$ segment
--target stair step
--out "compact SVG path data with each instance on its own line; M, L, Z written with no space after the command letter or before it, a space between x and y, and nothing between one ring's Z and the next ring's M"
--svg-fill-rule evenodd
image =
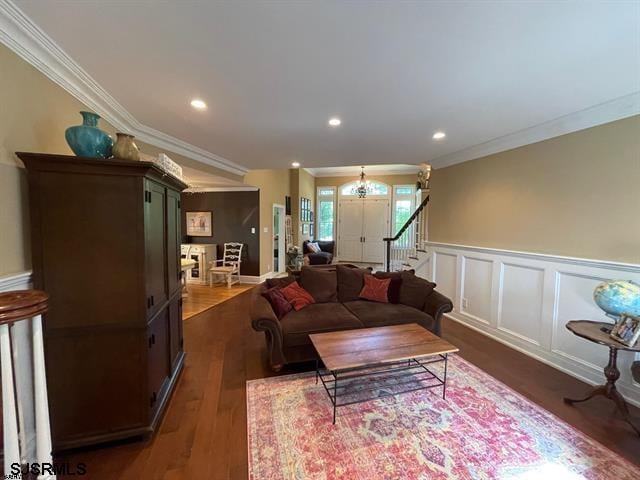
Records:
M409 256L406 258L413 260L419 260L419 258L415 256Z
M428 253L427 250L422 249L418 248L416 248L416 251L419 252L424 253Z

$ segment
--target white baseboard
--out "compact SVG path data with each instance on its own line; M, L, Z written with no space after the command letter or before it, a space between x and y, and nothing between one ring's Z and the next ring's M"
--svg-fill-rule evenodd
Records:
M248 284L258 284L262 283L268 279L281 275L278 273L273 272L269 272L258 276L244 275L240 275L240 282Z

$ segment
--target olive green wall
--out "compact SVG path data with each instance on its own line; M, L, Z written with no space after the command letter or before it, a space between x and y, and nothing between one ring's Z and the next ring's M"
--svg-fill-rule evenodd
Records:
M253 170L247 173L244 178L244 182L248 185L258 187L260 191L260 197L259 201L260 207L260 274L263 275L272 271L273 243L273 204L285 205L285 197L291 195L290 187L291 183L290 178L290 170Z
M0 233L0 276L25 271L31 268L29 228L29 214L26 175L22 164L13 152L24 151L64 154L73 154L65 142L64 133L67 127L82 123L78 111L88 109L72 96L6 47L0 44ZM179 164L239 181L243 178L171 152L165 152ZM155 155L162 150L150 145L137 141L142 152ZM101 120L99 126L110 134L116 132L112 126Z
M430 241L635 263L640 263L640 116L635 116L504 152L433 171L431 183L431 202L429 216Z

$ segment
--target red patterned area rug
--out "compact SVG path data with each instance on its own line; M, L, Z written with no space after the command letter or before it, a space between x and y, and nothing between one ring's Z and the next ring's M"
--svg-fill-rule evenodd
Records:
M593 479L640 480L640 469L512 390L458 356L450 356L446 400L442 400L440 388L418 391L339 408L336 425L332 425L332 406L321 383L316 386L314 373L277 377L247 382L249 473L254 480L289 479L305 480L320 479L371 480L460 479L566 480Z

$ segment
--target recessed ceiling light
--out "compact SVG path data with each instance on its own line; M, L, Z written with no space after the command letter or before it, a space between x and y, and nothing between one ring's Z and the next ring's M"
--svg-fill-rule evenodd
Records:
M436 140L438 140L443 139L446 135L445 133L441 131L438 131L434 133L432 138Z
M190 103L192 107L198 110L205 110L207 107L206 103L203 100L199 99L192 99Z
M292 162L291 166L294 168L298 168L300 167L300 163L296 161Z
M338 126L342 123L340 118L336 117L333 117L329 119L328 124L333 127L337 127Z

